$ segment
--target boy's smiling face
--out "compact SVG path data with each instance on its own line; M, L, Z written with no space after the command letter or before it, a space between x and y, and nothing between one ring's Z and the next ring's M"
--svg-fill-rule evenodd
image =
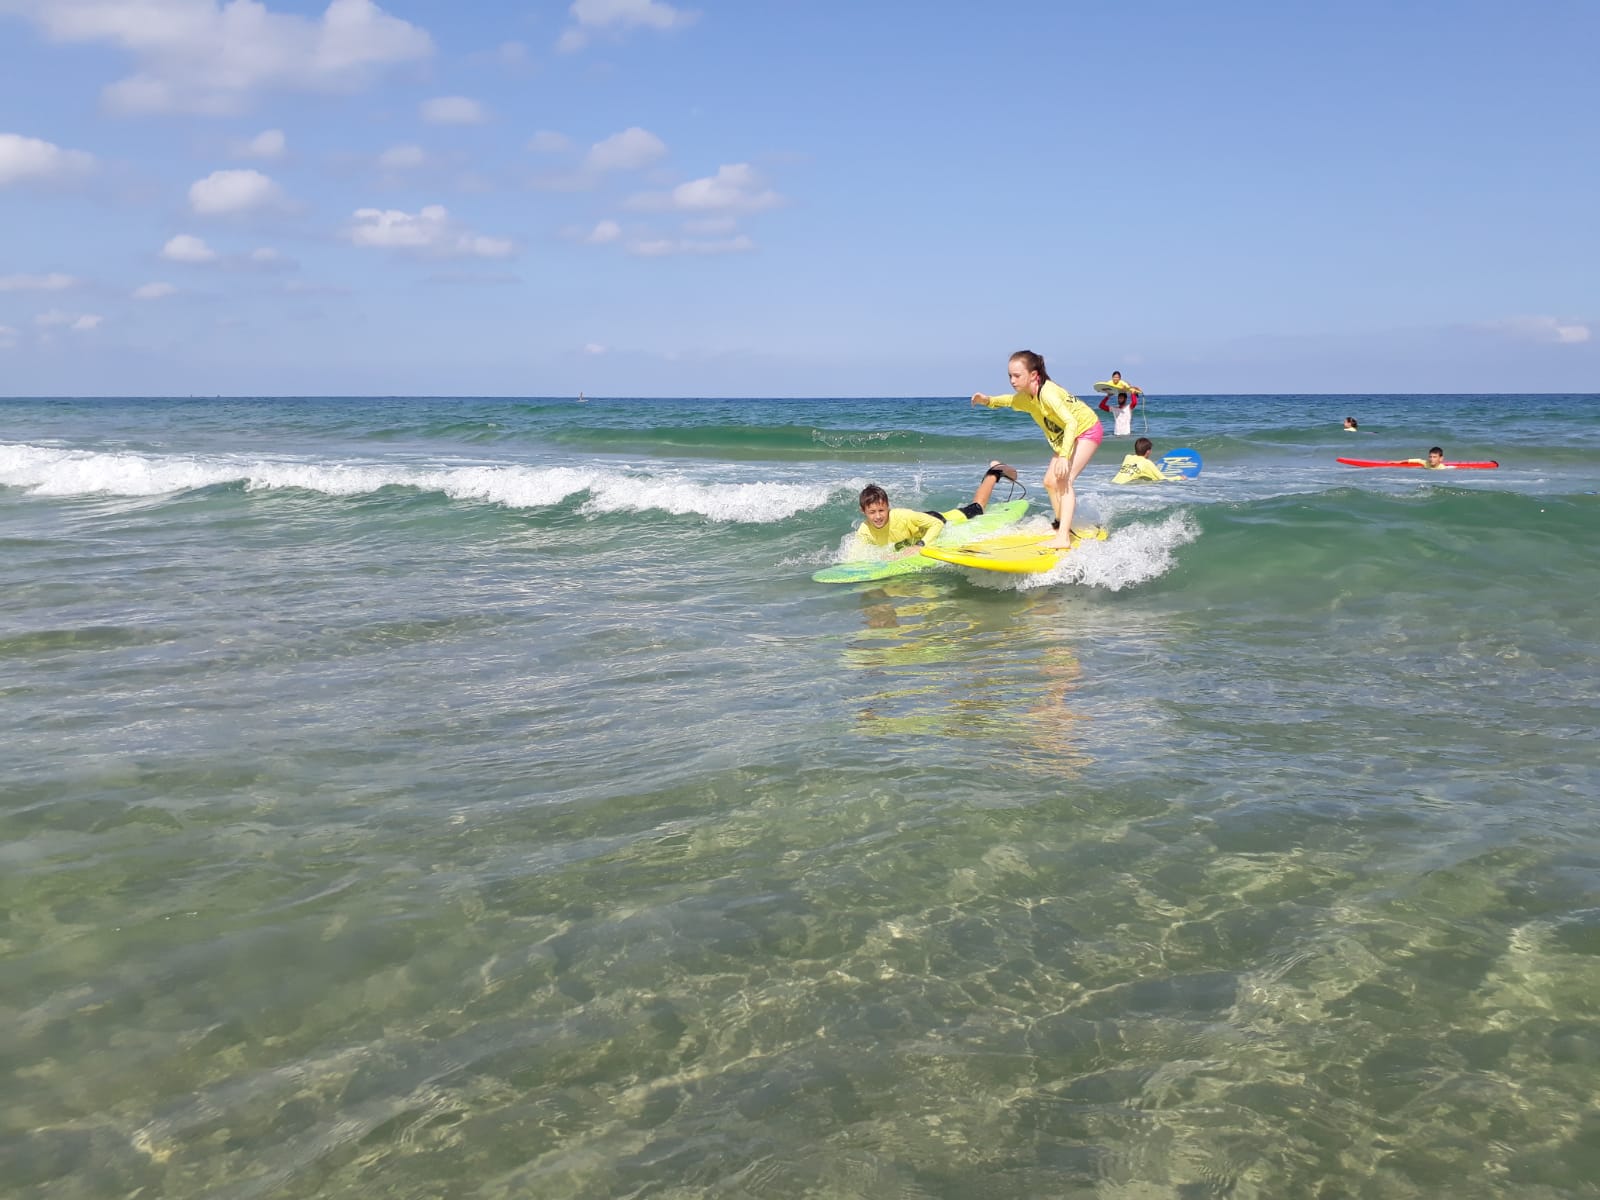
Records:
M862 507L863 514L871 526L876 529L880 529L884 527L889 519L890 507L886 501L876 501L870 501Z

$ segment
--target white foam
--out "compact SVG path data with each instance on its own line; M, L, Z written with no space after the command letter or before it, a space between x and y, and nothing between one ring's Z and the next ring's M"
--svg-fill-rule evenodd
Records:
M159 456L60 449L22 444L0 444L0 486L18 487L40 496L110 495L155 496L237 482L249 490L300 489L332 496L367 495L387 487L405 487L441 493L453 499L521 508L547 507L586 490L591 497L582 510L589 515L656 510L676 515L700 515L717 522L772 523L835 501L837 483L707 483L674 476L508 465L418 466L378 462L350 463L256 460L228 457Z
M682 478L601 476L592 483L590 500L583 506L584 513L640 512L655 510L675 515L700 515L717 522L772 523L830 503L837 490L833 484L741 483L701 483Z
M338 464L310 464L258 462L233 465L233 473L218 482L240 480L248 490L299 489L337 496L364 495L388 486L402 485L408 482L400 472L379 467Z
M848 546L855 538L851 535L842 541L840 547L836 549L823 548L799 553L780 559L777 566L797 566L813 568L824 567L857 560L847 553Z
M22 488L34 494L48 496L103 494L138 496L157 495L208 486L236 477L236 473L222 470L218 466L191 459L165 461L131 453L100 453L66 450L22 444L0 445L0 485Z
M440 491L454 499L479 501L499 504L513 508L547 507L593 486L592 476L575 468L471 467L423 472L411 486Z
M440 492L453 498L496 503L512 508L551 505L590 486L589 475L571 468L491 467L484 466L429 468L377 463L357 464L254 460L226 457L159 457L125 452L111 453L61 449L20 444L0 444L0 485L18 487L40 496L109 495L144 496L170 494L235 482L250 490L294 488L335 496L365 495L393 485Z
M853 431L830 429L825 430L813 429L811 435L814 442L837 448L886 441L897 436L896 431Z
M1018 589L1056 586L1067 583L1115 591L1145 583L1170 571L1176 565L1175 550L1198 539L1199 529L1187 513L1180 511L1155 524L1135 524L1113 531L1105 541L1083 541L1053 569L1038 575L1016 577Z

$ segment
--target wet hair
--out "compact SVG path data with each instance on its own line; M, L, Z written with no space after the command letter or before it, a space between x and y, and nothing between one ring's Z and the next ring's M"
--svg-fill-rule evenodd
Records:
M868 504L876 502L888 503L888 497L886 491L880 486L874 483L868 485L860 492L858 500L860 508L864 511Z
M1153 448L1153 442L1147 437L1139 437L1134 444L1135 453L1141 456L1148 455Z
M1429 449L1428 453L1431 455L1436 453L1442 456L1444 452L1440 446L1434 446Z
M1044 358L1040 355L1029 350L1020 350L1009 357L1008 362L1015 362L1020 361L1024 366L1025 370L1038 373L1041 384L1049 379Z
M1358 423L1355 417L1348 417L1344 420L1351 429L1358 428Z

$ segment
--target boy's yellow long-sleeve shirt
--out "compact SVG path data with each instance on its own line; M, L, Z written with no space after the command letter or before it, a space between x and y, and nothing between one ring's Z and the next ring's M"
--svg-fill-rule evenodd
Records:
M945 521L927 512L900 508L891 508L888 520L880 530L864 519L857 532L857 541L864 545L900 549L916 542L930 545L944 529Z

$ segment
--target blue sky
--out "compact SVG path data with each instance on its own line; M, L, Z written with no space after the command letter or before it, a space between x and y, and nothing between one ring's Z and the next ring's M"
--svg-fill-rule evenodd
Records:
M0 0L0 394L956 395L1000 389L1009 352L1032 347L1074 391L1117 370L1154 393L1600 390L1599 6L1590 0L1255 3L904 2L588 0L460 3L443 0Z

